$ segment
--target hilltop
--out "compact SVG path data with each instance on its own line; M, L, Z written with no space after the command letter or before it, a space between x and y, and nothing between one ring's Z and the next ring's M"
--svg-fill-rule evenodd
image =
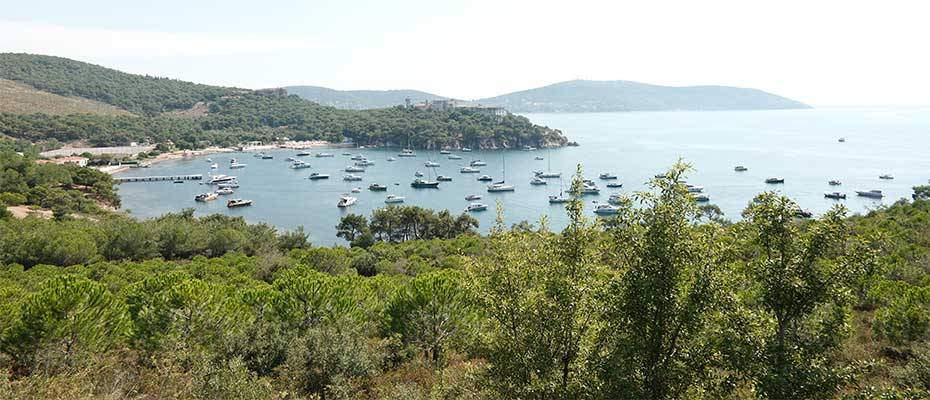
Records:
M756 89L721 86L701 86L679 87L663 86L627 81L603 81L573 80L536 88L478 100L480 103L504 107L513 112L594 112L627 111L694 110L749 110L772 109L803 109L811 106L797 101Z
M446 97L415 90L338 90L317 86L285 86L287 91L300 97L326 106L330 106L342 109L365 109L386 108L405 104L405 100L409 98L415 101L447 99Z
M514 115L494 116L466 110L417 110L398 107L370 110L342 110L305 100L282 89L253 90L205 85L162 77L131 74L105 67L60 57L25 54L1 53L0 58L0 78L26 90L5 92L17 103L23 103L27 96L56 96L106 106L92 113L41 106L0 110L0 135L35 141L54 139L63 142L81 140L96 145L125 145L131 141L157 143L170 141L182 148L197 148L212 145L230 146L243 141L261 140L268 143L283 137L301 140L319 139L340 142L347 138L364 145L408 145L414 147L468 146L476 148L534 146L538 147L563 145L568 141L559 131L535 125L526 118Z

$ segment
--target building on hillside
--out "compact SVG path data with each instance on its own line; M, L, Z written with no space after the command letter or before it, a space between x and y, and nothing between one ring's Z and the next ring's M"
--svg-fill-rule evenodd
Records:
M67 156L53 159L42 159L36 160L36 164L47 164L52 163L61 165L70 164L76 165L80 167L87 167L89 159L84 157L76 156Z
M48 158L52 158L62 156L69 156L78 155L86 153L93 155L106 155L130 157L140 153L152 151L156 147L153 145L138 145L136 146L99 147L87 148L65 148L41 152L40 156Z
M405 107L423 110L436 110L440 111L453 110L466 110L475 111L484 114L499 116L505 116L510 113L502 107L489 106L467 101L452 99L447 99L427 101L413 103L408 97L405 101Z

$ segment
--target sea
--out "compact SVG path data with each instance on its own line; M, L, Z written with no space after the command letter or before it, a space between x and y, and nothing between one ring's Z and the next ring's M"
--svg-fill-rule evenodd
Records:
M743 209L762 191L777 191L795 200L804 209L818 215L841 203L853 213L864 213L910 196L914 185L928 184L930 177L930 107L866 107L759 111L707 111L525 114L534 123L558 129L580 146L553 149L452 151L463 159L454 161L436 151L417 150L416 157L398 157L399 148L348 149L319 147L309 151L334 153L333 158L297 157L298 150L280 149L264 151L274 159L259 159L252 153L228 153L160 162L146 169L132 169L117 176L179 175L220 173L237 176L241 186L233 194L208 203L195 202L193 196L216 188L196 181L128 183L118 185L123 209L138 218L149 218L192 207L197 215L216 213L240 216L253 223L264 222L286 231L302 226L316 245L344 245L334 229L344 215L354 213L369 216L374 209L385 207L386 195L405 196L405 204L461 213L470 202L464 198L471 193L484 196L479 202L489 205L488 211L469 213L479 220L482 233L494 225L499 206L507 225L525 220L537 226L542 217L552 229L561 229L568 221L563 205L549 204L547 196L569 190L571 178L579 164L585 177L597 181L602 194L583 197L591 219L599 218L592 212L597 203L606 202L611 193L631 194L648 189L647 182L680 160L692 165L686 181L704 187L704 193L730 220L738 220ZM355 163L342 153L361 154L375 163L362 173L363 181L343 182L344 168ZM418 170L427 178L445 175L454 181L441 183L438 189L413 189L410 184ZM489 175L496 181L503 180L515 186L514 192L487 193L487 182L476 181L480 175ZM534 170L562 172L562 179L547 179L547 185L530 185ZM343 209L336 206L341 194L348 193L360 187L357 204ZM459 169L477 159L487 163L478 174L462 174ZM607 189L607 181L597 179L602 172L616 175L623 188ZM226 198L252 199L253 206L227 209ZM855 191L881 189L884 199L859 198ZM287 157L299 158L311 164L311 168L293 169ZM824 192L846 192L846 200L825 199ZM387 191L374 192L367 189L372 182L389 186ZM330 174L329 180L307 180L312 172ZM231 158L247 164L246 168L229 170ZM784 184L766 184L768 177L784 177ZM441 164L438 168L426 168L427 160ZM747 172L733 171L736 165L746 166ZM838 187L827 184L830 179L843 182ZM217 163L220 168L211 172L210 164ZM880 179L880 175L891 175L894 179Z

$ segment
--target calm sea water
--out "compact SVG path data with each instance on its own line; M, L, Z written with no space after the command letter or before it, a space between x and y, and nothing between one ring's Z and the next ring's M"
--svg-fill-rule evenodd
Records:
M565 187L579 162L590 179L605 171L618 175L624 186L620 190L607 189L601 180L602 195L585 197L591 211L595 200L605 202L611 193L643 190L646 180L663 171L680 158L694 165L688 182L705 187L705 193L732 219L738 219L741 211L757 193L775 189L795 199L802 207L819 215L838 202L823 197L824 191L845 191L849 198L841 202L854 212L862 212L910 195L912 186L928 183L930 168L930 108L811 109L807 110L715 112L647 112L526 115L535 123L559 129L582 146L540 151L477 151L459 154L463 160L450 160L436 152L419 151L417 158L396 158L398 149L351 150L353 154L361 153L377 164L367 168L362 182L343 182L343 168L354 163L339 149L321 150L336 154L334 158L301 157L313 167L294 171L284 159L297 153L292 150L273 150L274 159L262 160L249 153L211 155L222 173L238 176L242 186L234 196L255 200L252 207L227 209L223 198L206 204L193 202L194 195L214 188L195 183L130 183L119 186L123 207L139 218L147 218L193 206L197 214L220 213L242 216L251 222L265 222L287 230L303 225L317 244L343 243L335 235L335 226L345 213L370 214L373 209L382 207L388 193L406 197L406 204L460 212L467 206L466 194L481 194L491 210L473 214L485 232L495 221L494 203L501 202L507 222L536 221L545 214L553 228L562 228L567 221L562 206L547 203L547 195L560 192L560 180L551 178L547 186L530 186L531 170L562 171ZM209 162L202 158L162 162L148 169L130 170L124 176L209 173ZM430 159L442 165L432 173L451 176L455 181L441 183L440 189L413 189L409 185L416 171L428 172L423 163ZM486 182L475 181L483 173L501 179L506 165L506 182L516 185L516 192L486 193ZM340 194L361 186L357 205L344 210L335 207ZM487 161L480 174L460 174L459 168L475 158ZM884 201L855 197L855 190L882 189L886 194ZM231 171L226 168L234 156L249 167ZM375 182L388 185L388 192L370 192L366 186ZM330 180L308 181L311 171L331 174ZM763 180L774 175L786 178L783 185L766 185ZM842 180L842 186L830 187L827 182L832 179ZM893 174L894 180L879 180L879 174ZM750 168L745 172L733 172L737 164Z

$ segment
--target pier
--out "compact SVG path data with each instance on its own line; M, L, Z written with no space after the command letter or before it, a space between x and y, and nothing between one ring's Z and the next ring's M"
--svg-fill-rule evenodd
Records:
M131 177L116 177L112 178L118 183L135 182L150 182L167 181L190 180L203 180L203 174L195 174L193 175L182 175L160 176Z

